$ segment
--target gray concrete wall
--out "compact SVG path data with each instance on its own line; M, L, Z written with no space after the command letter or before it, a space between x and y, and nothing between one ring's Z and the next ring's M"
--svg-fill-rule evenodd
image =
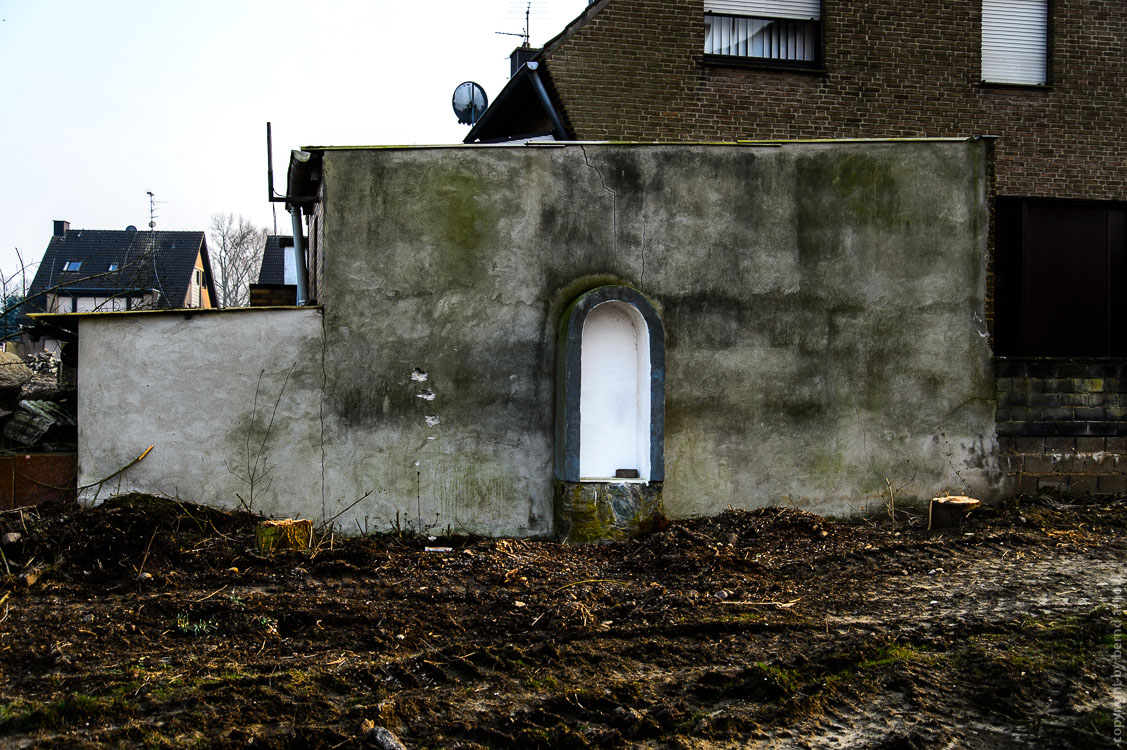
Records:
M236 508L241 506L240 497L266 515L321 517L321 451L319 417L323 378L321 366L322 321L320 309L285 311L223 311L193 314L175 313L90 316L80 320L79 399L79 486L92 484L120 470L151 444L154 449L144 460L103 484L83 491L80 498L89 503L117 492L137 491L178 496L186 500Z
M99 491L142 490L235 508L250 493L249 468L259 458L272 470L255 488L256 511L334 521L344 531L400 527L518 535L552 533L555 360L561 313L579 294L606 283L633 286L652 299L666 329L665 511L672 516L713 513L724 508L790 504L834 515L872 509L884 502L890 484L902 502L946 491L992 497L1004 481L997 467L991 363L983 318L986 225L985 151L981 143L959 141L745 146L582 145L491 148L342 150L325 152L321 235L324 317L316 310L93 316L80 323L80 485L109 476L153 443L153 453Z
M326 385L324 415L329 505L372 492L356 512L385 524L397 514L414 524L488 533L530 534L551 532L554 361L560 313L579 294L603 283L632 285L654 300L667 331L666 513L679 516L786 503L836 515L869 509L885 500L889 484L904 501L946 491L990 497L998 491L992 374L983 313L987 219L985 149L981 143L960 141L749 146L587 145L490 148L345 150L325 152L323 226ZM425 382L410 379L416 367L428 374Z

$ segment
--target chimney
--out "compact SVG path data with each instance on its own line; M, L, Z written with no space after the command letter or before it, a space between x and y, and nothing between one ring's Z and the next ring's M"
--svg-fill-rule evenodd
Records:
M540 48L534 48L527 46L521 46L514 49L510 56L511 66L510 77L516 74L519 69L526 63L534 58L536 54L540 51Z
M69 229L69 222L60 220L55 220L54 222L53 237L63 237Z

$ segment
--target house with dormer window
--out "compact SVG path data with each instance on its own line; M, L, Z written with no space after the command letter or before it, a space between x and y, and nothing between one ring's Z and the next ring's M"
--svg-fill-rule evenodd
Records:
M78 313L165 309L213 308L215 295L209 256L204 232L186 231L137 231L135 227L119 230L71 229L67 221L56 221L51 239L28 292L23 308L23 313ZM26 351L51 350L58 346L48 332L29 330Z

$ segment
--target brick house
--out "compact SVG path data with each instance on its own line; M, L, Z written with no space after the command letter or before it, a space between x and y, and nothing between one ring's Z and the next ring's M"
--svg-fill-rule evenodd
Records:
M1116 0L598 0L519 69L467 137L467 143L550 137L560 140L711 141L994 136L986 315L996 359L998 430L1006 461L1023 488L1127 491L1117 454L1127 454L1127 230L1127 3Z

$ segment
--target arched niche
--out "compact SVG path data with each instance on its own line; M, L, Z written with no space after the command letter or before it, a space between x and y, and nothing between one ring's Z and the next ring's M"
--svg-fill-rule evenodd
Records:
M625 286L604 286L583 294L566 310L561 320L557 380L556 478L567 482L622 481L616 474L619 469L636 470L639 480L650 482L664 481L664 328L650 300L636 290Z

